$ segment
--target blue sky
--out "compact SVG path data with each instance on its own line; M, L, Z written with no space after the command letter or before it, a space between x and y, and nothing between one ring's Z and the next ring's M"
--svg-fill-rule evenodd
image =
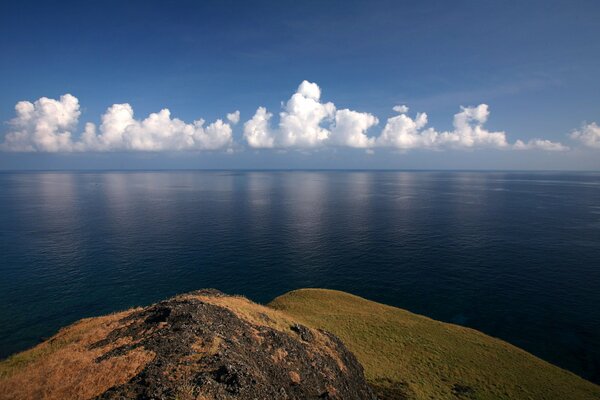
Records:
M600 169L600 104L600 4L596 1L433 1L422 2L378 1L233 2L153 1L3 2L0 6L0 112L2 145L0 169L141 168L265 168ZM273 116L268 120L255 113L260 106ZM143 122L150 115L166 108L171 112ZM227 120L227 114L239 110L239 122ZM103 118L119 119L121 125L102 124ZM90 122L88 141L80 139ZM206 121L200 128L192 122L201 118ZM60 98L69 92L76 100Z

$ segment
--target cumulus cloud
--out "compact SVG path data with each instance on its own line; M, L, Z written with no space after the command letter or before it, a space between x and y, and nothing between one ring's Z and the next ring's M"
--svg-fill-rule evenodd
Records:
M585 124L578 130L573 131L570 135L571 138L582 143L583 144L588 147L595 148L600 148L600 127L594 122L589 124Z
M279 115L279 126L275 129L271 128L270 121L272 115L263 107L259 107L252 119L244 124L244 136L249 146L255 148L312 148L327 145L367 148L373 145L374 139L367 136L366 131L379 122L372 114L359 112L347 109L337 110L334 104L330 102L324 103L320 101L321 91L318 85L304 80L299 86L297 90L285 104Z
M432 128L426 128L428 117L426 113L417 113L413 119L405 113L409 110L406 106L397 106L393 109L402 114L389 118L381 134L377 139L377 145L384 147L391 147L404 150L419 148L432 149L455 148L506 148L508 144L504 132L492 132L483 127L489 115L489 110L487 104L481 104L475 107L461 107L461 111L454 116L453 124L454 130L439 132Z
M402 113L406 113L409 111L409 107L405 105L397 105L393 107L393 110L399 113L404 114Z
M321 99L321 89L316 83L303 81L287 101L283 103L276 122L273 121L273 114L264 107L258 107L254 115L243 124L243 138L250 149L310 149L331 146L366 149L372 155L375 148L389 148L407 151L413 149L428 149L432 150L492 148L497 149L565 151L570 149L561 143L544 139L518 140L510 144L504 131L492 131L484 127L490 116L489 106L485 104L461 108L454 116L451 130L439 130L428 126L428 114L420 111L410 116L408 106L402 104L392 107L396 114L388 118L378 132L372 132L380 122L374 114L344 108L338 109L333 102L326 102ZM233 145L233 126L240 122L240 112L236 111L226 114L226 121L219 119L207 125L202 118L189 123L172 116L170 110L165 108L142 119L135 118L131 104L114 104L105 111L98 126L90 122L86 123L81 134L75 133L81 113L78 98L66 93L57 100L43 97L34 102L22 101L15 105L16 117L9 121L9 130L0 149L10 151L45 152L98 151L162 151L231 149ZM600 148L600 127L592 122L569 134L571 138L589 147Z
M533 139L526 142L521 141L523 140L517 140L513 146L514 149L519 150L532 150L555 151L566 151L570 148L559 142L554 142L549 140L539 139Z
M150 114L147 118L140 120L135 119L132 107L126 104L116 104L108 108L103 116L98 135L93 124L87 124L80 142L76 144L82 150L109 151L121 150L144 151L189 150L214 150L229 146L232 142L232 131L231 126L219 119L205 127L205 121L200 119L188 124L178 118L172 118L169 109L163 109L159 112Z
M226 116L228 121L232 124L235 125L239 122L240 118L240 112L241 111L237 110L236 111L232 113L228 113Z
M369 136L367 131L380 122L373 114L346 109L338 110L332 102L321 102L321 90L316 83L303 81L293 95L282 107L278 127L271 127L272 114L263 107L259 107L253 117L244 124L244 137L248 145L253 148L313 148L323 146L340 146L369 149L380 147L396 148L402 150L419 149L435 149L439 150L447 148L461 149L480 148L511 148L507 140L505 132L488 130L484 126L490 114L488 105L483 104L473 107L461 107L461 111L454 116L453 125L454 129L450 131L439 131L431 127L427 127L428 117L426 113L418 113L413 117L408 115L409 108L405 105L397 105L392 108L399 114L388 119L378 136ZM518 145L523 148L538 148L547 144L540 142Z
M65 94L58 100L43 97L32 103L28 101L20 101L15 105L16 117L9 122L10 130L6 135L2 148L6 150L31 152L35 151L50 152L71 151L73 147L71 132L76 126L81 112L78 99L70 94Z
M450 132L445 132L440 135L442 143L453 147L464 148L482 147L503 148L508 146L505 132L501 131L493 132L488 130L483 127L490 114L488 105L481 104L475 107L461 107L462 111L455 114L453 123L454 131Z
M330 131L321 126L322 122L332 120L336 112L334 104L330 102L324 104L320 102L320 89L317 84L303 81L294 95L289 99L280 115L280 121L278 134L276 140L282 147L316 147L323 144L329 137Z
M383 147L393 147L399 149L407 150L417 148L431 148L436 147L436 143L439 135L432 128L424 129L428 122L426 113L417 113L414 119L404 113L408 111L408 107L403 108L394 107L394 110L403 114L389 118L380 135L376 140L377 145Z
M367 136L366 131L370 128L378 123L378 119L371 114L367 113L354 111L347 109L337 110L335 116L334 123L331 128L329 136L329 142L335 145L357 148L368 148L373 146L375 142L375 138Z
M426 113L418 113L414 119L405 114L401 114L397 116L389 118L381 134L377 140L378 145L384 147L393 147L401 149L408 149L424 147L434 147L438 134L432 129L422 130L428 122ZM406 112L404 108L398 112ZM396 107L394 111L399 111Z
M178 150L214 150L229 147L232 143L232 127L219 119L205 127L205 120L199 119L190 124L173 117L168 109L163 109L157 113L153 113L143 120L135 120L133 108L128 104L115 104L108 108L101 118L101 124L98 129L93 123L86 123L84 131L79 138L74 138L72 132L76 128L80 114L78 98L67 94L56 100L42 98L33 103L22 101L15 106L17 117L10 121L11 129L2 145L4 150L15 151L63 152L80 151L155 151Z
M265 107L259 107L253 117L244 124L244 136L249 146L255 148L273 148L275 145L275 137L269 126L269 122L273 115L267 111Z

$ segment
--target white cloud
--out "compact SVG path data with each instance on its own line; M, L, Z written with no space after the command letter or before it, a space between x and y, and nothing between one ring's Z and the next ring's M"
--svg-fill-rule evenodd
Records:
M376 117L368 113L361 113L347 109L337 110L334 104L330 102L324 103L320 101L321 91L318 85L304 80L299 86L297 90L285 104L280 114L279 126L275 129L271 129L269 122L272 116L264 107L259 107L253 118L244 124L244 136L249 146L255 148L314 148L329 145L365 148L373 145L375 139L367 137L366 131L378 122Z
M407 115L408 108L404 106L397 106L393 109L402 114L389 118L381 134L377 139L377 146L390 147L406 150L419 148L432 149L455 148L459 149L487 147L496 148L504 148L508 146L504 132L491 132L483 127L489 115L488 107L485 103L475 107L461 107L462 111L454 115L454 131L439 132L432 128L425 128L428 122L428 117L426 113L417 113L414 119Z
M376 140L377 145L381 147L391 147L406 150L417 148L433 148L437 147L438 133L431 128L423 130L427 122L427 113L418 113L414 119L405 114L401 114L394 117L389 118L379 137ZM396 112L406 112L407 111L399 110L394 107Z
M600 148L600 126L593 122L589 124L584 124L580 129L573 132L570 135L571 138L580 142L588 147L595 148Z
M15 107L16 117L9 122L11 129L5 138L2 148L11 151L21 151L32 152L36 151L49 152L71 151L73 146L71 135L71 131L77 124L80 113L80 106L77 98L69 94L65 94L58 100L42 97L33 103L26 101L19 101Z
M405 105L397 105L393 107L393 110L399 113L404 114L402 113L406 113L409 111L409 107Z
M283 107L277 128L271 128L270 121L273 115L261 106L252 118L244 124L244 136L249 146L255 148L312 148L324 146L342 146L358 148L388 147L405 150L416 149L432 149L511 148L503 131L490 131L484 127L490 114L488 105L483 104L473 107L461 107L461 111L454 116L453 130L440 132L432 128L427 128L428 118L427 113L417 113L415 117L408 116L409 107L405 105L396 105L392 109L400 114L388 119L379 136L375 137L367 135L367 131L378 123L378 119L372 114L345 109L337 110L335 104L321 102L321 88L316 84L304 80ZM528 146L539 148L546 143L536 143Z
M307 98L312 99L316 101L319 101L321 95L321 91L319 86L315 83L307 82L309 81L304 80L299 86L297 90L297 94L299 94Z
M263 107L258 108L252 118L243 124L243 138L250 148L272 148L284 151L290 148L305 150L330 146L368 149L371 155L374 148L390 148L403 150L420 149L438 150L491 148L500 149L556 151L570 150L566 145L544 139L518 140L509 145L505 131L489 131L485 126L490 114L488 105L482 104L471 107L464 107L453 117L453 130L440 131L428 126L428 116L424 111L410 116L407 105L397 105L392 108L397 114L387 119L379 134L369 134L370 130L379 123L378 118L370 113L338 108L333 103L321 101L321 88L315 83L303 81L292 96L282 106L277 125L272 126L272 114ZM0 149L10 151L47 152L96 151L162 151L231 149L234 145L232 126L240 122L240 112L236 110L226 115L226 122L220 119L207 125L203 119L187 123L172 116L168 108L136 120L132 106L126 103L111 105L102 116L100 126L87 122L81 135L74 133L81 113L78 98L66 93L57 100L43 97L33 103L24 100L15 105L16 117L9 122L10 128ZM589 147L600 148L600 126L591 122L569 136Z
M316 84L303 81L294 95L289 99L280 115L279 134L275 141L282 147L316 147L322 145L329 137L330 131L320 125L326 120L331 120L335 114L335 107L333 103L328 103L322 104L320 101L320 89Z
M244 136L249 146L255 148L273 148L275 145L275 137L269 126L269 122L272 117L272 114L268 112L265 107L259 107L253 117L244 124Z
M554 142L549 140L539 139L533 139L526 142L521 141L523 140L517 140L513 146L514 149L519 150L532 150L555 151L566 151L570 148L559 142Z
M34 103L26 102L17 102L16 109L17 117L10 122L12 129L6 136L2 146L4 150L15 151L64 152L77 151L155 151L178 150L214 150L229 147L232 143L232 130L230 125L219 119L205 127L205 121L201 119L189 124L177 118L172 118L169 109L164 109L157 113L153 113L143 120L135 120L132 107L128 104L116 104L108 108L102 116L99 130L93 123L86 123L84 131L79 139L73 138L72 132L76 127L80 113L78 99L68 94L61 97L59 101L45 98L41 98Z
M131 105L126 104L116 104L108 108L103 116L99 134L95 134L95 129L92 125L88 124L80 142L81 150L110 151L121 150L144 151L189 150L215 150L229 146L232 142L232 131L231 126L219 119L205 127L205 121L201 119L189 124L177 118L172 118L169 109L163 109L157 113L153 113L143 120L136 120Z
M335 121L331 128L331 132L329 136L329 143L340 146L346 146L356 148L367 148L372 147L375 143L375 139L366 135L367 130L378 123L378 119L372 114L354 111L347 109L342 109L335 112Z
M240 118L240 112L241 111L237 110L236 111L232 113L228 113L226 116L228 121L232 124L235 125L239 122Z
M508 146L505 133L501 131L495 132L489 131L483 127L490 114L488 105L481 104L475 107L461 107L462 111L455 114L453 124L454 130L450 132L444 132L440 134L440 143L455 148L469 148L480 147L503 148Z

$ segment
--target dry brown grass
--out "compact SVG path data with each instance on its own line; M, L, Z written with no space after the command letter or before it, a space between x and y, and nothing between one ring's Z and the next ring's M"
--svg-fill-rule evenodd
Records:
M197 362L203 358L211 356L217 354L220 348L224 341L221 337L215 336L212 341L204 342L201 338L191 345L192 354L185 357L183 359L190 362Z
M42 400L89 399L101 394L109 388L126 382L138 373L154 357L152 353L141 348L135 349L123 355L96 362L97 358L116 347L131 343L130 339L122 339L100 348L90 349L89 346L107 337L110 332L126 324L121 320L136 310L130 310L96 318L84 319L62 330L49 340L29 350L12 357L0 364L0 399L38 399Z
M252 302L243 296L225 296L223 297L186 294L179 297L183 299L196 299L206 303L226 308L232 312L238 317L254 325L265 326L287 333L292 333L291 326L297 322L284 313Z
M297 338L297 334L292 330L292 326L296 325L297 321L281 311L255 303L242 296L226 296L222 297L184 294L182 297L187 298L193 298L211 304L226 308L232 312L238 317L254 325L269 327ZM348 369L335 350L335 346L329 337L315 329L307 328L313 336L315 342L308 344L310 351L321 354L333 359L341 371L344 372Z
M333 349L337 348L335 346L329 337L319 332L315 335L316 343L316 347L326 354L335 361L339 369L343 372L347 372L347 368L346 366L340 357L338 352Z

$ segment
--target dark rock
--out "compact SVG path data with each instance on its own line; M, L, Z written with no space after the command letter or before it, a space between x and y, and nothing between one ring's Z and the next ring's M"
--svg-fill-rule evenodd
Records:
M139 347L154 353L155 357L136 375L125 384L112 388L100 395L98 399L284 399L375 399L375 395L366 384L362 367L337 337L324 331L311 329L298 324L292 325L289 331L274 328L273 317L257 311L257 319L248 318L230 308L210 302L210 297L226 302L228 296L218 291L209 289L175 297L135 312L124 319L126 326L112 331L106 338L92 345L97 348L120 342L128 344L114 348L100 357L97 362L121 355Z
M313 340L313 336L309 329L299 324L295 324L291 326L291 330L299 334L301 339L307 342L311 342Z

